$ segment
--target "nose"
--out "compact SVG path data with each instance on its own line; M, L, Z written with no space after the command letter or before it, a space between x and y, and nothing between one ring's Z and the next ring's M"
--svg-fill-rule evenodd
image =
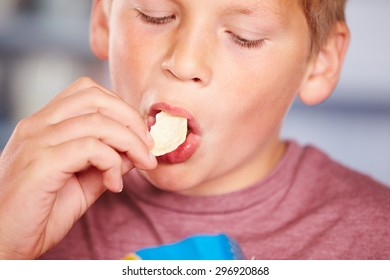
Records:
M205 39L202 35L203 31L201 28L188 29L177 30L173 36L167 53L162 63L162 70L169 76L183 82L188 82L202 86L205 86L209 84L211 79L211 47L210 42Z

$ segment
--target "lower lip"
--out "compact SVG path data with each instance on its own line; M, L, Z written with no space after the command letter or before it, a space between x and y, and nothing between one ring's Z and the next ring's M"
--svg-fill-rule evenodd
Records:
M157 158L160 163L163 162L171 164L177 164L185 162L195 153L199 146L200 140L200 136L190 132L187 137L184 143L180 145L177 149L171 152L161 156L157 157Z

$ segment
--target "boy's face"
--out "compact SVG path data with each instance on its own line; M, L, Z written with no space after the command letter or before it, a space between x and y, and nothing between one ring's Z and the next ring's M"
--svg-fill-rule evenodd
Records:
M113 0L109 17L109 43L108 53L110 70L114 91L136 108L150 125L156 112L160 110L191 117L189 121L190 132L186 142L179 150L159 159L159 167L153 171L141 173L159 188L197 195L213 194L241 188L253 183L269 172L281 157L284 147L278 137L282 120L298 90L307 70L310 41L309 31L304 14L298 1L268 0L220 0L216 1L200 0Z

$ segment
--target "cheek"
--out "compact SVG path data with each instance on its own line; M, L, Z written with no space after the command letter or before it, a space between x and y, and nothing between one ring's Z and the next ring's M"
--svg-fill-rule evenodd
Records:
M261 117L268 119L274 117L278 119L283 117L297 93L305 73L306 67L306 55L299 54L299 46L297 45L290 53L283 49L279 51L274 49L263 53L250 59L243 60L236 69L240 69L233 74L237 77L230 77L229 80L236 81L231 84L230 88L235 89L236 95L232 94L233 99L231 103L238 104L237 108L241 114L251 116Z
M294 95L295 89L291 82L287 81L283 74L275 69L265 68L268 70L258 69L250 69L240 66L240 70L234 78L226 79L235 82L231 82L225 87L231 92L221 98L221 107L226 109L223 114L229 118L231 122L239 126L244 130L254 126L269 124L276 118L279 119L287 109Z
M225 128L219 133L228 139L230 145L237 145L244 146L248 149L254 145L261 143L278 134L282 121L294 98L299 87L304 74L304 67L297 67L298 64L304 65L304 60L301 56L289 57L288 53L284 55L268 53L257 57L257 59L242 59L230 65L222 65L220 69L230 69L228 72L220 70L224 73L224 90L220 90L218 106L220 114L217 116L214 115L214 119L220 126ZM218 128L217 123L214 127Z
M121 25L116 25L110 35L109 64L111 79L114 91L127 101L130 105L138 106L142 98L141 94L146 86L153 78L153 71L157 70L156 65L160 60L160 55L155 46L158 45L151 41L148 37L142 36L138 33L136 28L126 28L122 26L132 26L130 22L125 25L122 20Z

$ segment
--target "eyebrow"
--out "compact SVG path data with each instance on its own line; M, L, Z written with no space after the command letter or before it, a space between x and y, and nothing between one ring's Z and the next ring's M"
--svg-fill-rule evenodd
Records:
M227 14L235 14L252 15L254 13L253 11L245 8L235 7L229 7L231 8L226 8L224 12Z
M267 6L259 4L255 4L252 10L245 7L235 6L231 6L224 9L224 14L229 15L234 15L238 14L239 15L260 16L269 16L273 17L279 21L282 21L282 12L278 8L270 6Z

